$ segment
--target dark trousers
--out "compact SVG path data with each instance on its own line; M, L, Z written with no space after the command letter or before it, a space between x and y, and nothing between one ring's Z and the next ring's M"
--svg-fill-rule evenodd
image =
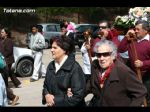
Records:
M15 74L13 72L12 74L11 68L12 64L9 64L8 67L9 76L11 79L13 83L16 87L20 85L21 83L17 78Z

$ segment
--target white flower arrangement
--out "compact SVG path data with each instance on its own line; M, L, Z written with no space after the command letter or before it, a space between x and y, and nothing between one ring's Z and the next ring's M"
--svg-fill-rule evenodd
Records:
M150 24L150 7L137 7L133 8L130 8L128 14L129 15L121 16L117 16L115 19L114 26L118 27L119 28L125 28L125 29L129 28L134 27L136 22L139 20L144 20L149 22Z
M142 16L144 13L143 7L136 7L134 8L130 8L129 11L129 16L133 17L134 18L138 18L142 17Z
M133 24L135 20L133 17L133 19L131 18L127 15L123 16L117 16L115 19L114 26L118 28L121 28L126 29L131 27L135 24Z
M135 19L134 23L136 23L136 21L141 20L150 21L150 7L136 7L134 8L130 8L129 11L129 17L133 19L134 18Z

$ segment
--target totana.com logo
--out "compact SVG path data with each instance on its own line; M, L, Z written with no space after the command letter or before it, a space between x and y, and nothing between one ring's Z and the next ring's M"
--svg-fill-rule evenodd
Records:
M3 9L4 13L35 13L36 12L35 9L15 9L9 8L5 8Z

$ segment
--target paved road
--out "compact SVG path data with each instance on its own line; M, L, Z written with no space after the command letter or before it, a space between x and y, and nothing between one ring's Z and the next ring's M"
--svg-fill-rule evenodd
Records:
M14 88L12 87L13 90L15 94L19 96L21 98L17 101L19 102L15 105L18 107L23 106L35 106L33 107L39 106L37 107L42 106L43 106L41 100L42 102L42 91L43 83L44 79L39 79L39 80L34 82L30 82L30 77L27 77L23 78L19 77L19 79L22 83L22 87L20 88ZM48 50L44 50L43 61L43 63L45 64L46 68L51 60L52 62L52 59L50 49L46 49ZM77 47L76 50L77 48L76 59L78 61L81 66L82 66L82 62L81 53ZM84 99L86 100L86 101L90 99L92 95L91 95ZM11 86L11 83L10 84Z

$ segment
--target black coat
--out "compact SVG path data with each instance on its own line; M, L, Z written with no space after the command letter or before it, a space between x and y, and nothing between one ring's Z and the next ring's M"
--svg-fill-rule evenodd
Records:
M144 98L146 95L147 91L145 87L139 80L134 72L129 68L118 60L115 61L115 65L110 73L110 76L106 80L104 84L104 87L101 89L99 85L100 84L98 75L100 67L98 63L98 60L95 60L92 65L92 73L91 80L88 82L87 87L87 92L90 92L94 94L94 99L93 97L92 102L93 106L141 106L144 100Z
M55 106L80 106L85 103L84 100L86 84L85 83L85 79L84 74L81 67L80 66L76 61L69 57L67 59L60 69L55 74L55 65L53 60L49 65L47 69L47 71L43 87L43 97L42 101L44 105L45 103L45 95L49 93L53 95L54 95L55 99L54 97ZM70 87L73 94L73 96L71 97L67 97L67 91L68 87L69 89Z

